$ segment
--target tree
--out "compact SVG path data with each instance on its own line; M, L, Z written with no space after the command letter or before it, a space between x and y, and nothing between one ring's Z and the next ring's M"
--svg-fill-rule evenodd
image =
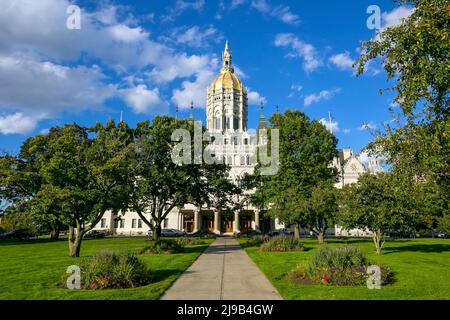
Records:
M403 198L400 186L393 181L393 176L388 173L380 173L376 174L366 173L360 176L357 183L345 186L341 192L339 207L340 211L339 221L342 226L347 229L357 228L370 230L377 254L381 253L385 238L391 230L399 230L408 226L408 213L410 213L411 205L405 208L404 205L414 203Z
M68 226L69 232L68 238L69 256L79 257L83 235L97 224L107 210L119 211L124 208L126 193L126 171L128 167L127 151L132 138L128 126L122 122L116 126L113 121L109 121L105 126L98 124L90 130L74 124L59 128L52 128L47 136L31 147L29 156L35 158L40 175L43 179L43 183L33 199L35 212L45 208L41 214L50 213L58 212L57 220ZM89 130L94 137L89 138ZM38 152L44 148L47 152Z
M335 217L338 211L338 208L336 196L336 190L330 181L325 181L312 188L311 197L306 202L306 225L317 237L320 245L324 243L324 236L327 229L335 223Z
M221 208L230 204L234 195L238 193L238 188L228 181L226 177L229 167L223 164L207 164L202 161L198 163L193 162L180 164L173 161L172 153L178 142L172 140L172 135L176 129L185 129L189 134L189 144L191 148L186 155L191 161L194 154L194 123L189 120L179 120L173 117L163 116L156 116L151 123L147 121L139 123L134 133L134 146L131 154L128 172L130 192L128 206L130 210L136 212L142 220L153 232L153 239L157 240L160 238L162 222L174 208L180 208L189 203L199 206L205 205L209 207ZM206 130L202 128L201 134ZM146 218L148 213L151 218ZM203 156L204 147L201 151Z
M396 125L384 125L384 130L375 133L376 139L367 146L372 155L385 157L388 163L392 165L392 172L401 182L403 186L413 185L426 191L433 201L424 201L430 205L423 207L422 215L432 214L421 219L428 220L430 229L436 227L437 219L444 216L448 209L450 201L450 121L449 116L450 94L450 21L449 17L450 11L447 0L404 0L399 2L415 5L414 12L399 25L384 29L372 40L363 43L361 56L357 62L359 76L363 73L368 63L380 57L389 81L394 79L394 85L389 89L397 93L394 102L400 106L401 113L395 114L391 109ZM416 194L411 194L409 198L414 198ZM414 192L414 188L405 189ZM427 192L434 190L434 195ZM425 184L421 187L415 183ZM440 209L435 205L440 203Z
M262 177L261 183L257 190L254 198L269 204L269 214L288 224L295 224L295 237L298 238L300 233L300 226L308 224L308 201L311 197L313 188L325 181L334 181L336 177L336 171L331 165L332 160L337 154L336 146L337 140L323 125L316 120L312 121L302 112L286 110L284 114L276 113L270 118L271 128L279 130L279 171L274 175ZM271 138L269 134L269 144Z

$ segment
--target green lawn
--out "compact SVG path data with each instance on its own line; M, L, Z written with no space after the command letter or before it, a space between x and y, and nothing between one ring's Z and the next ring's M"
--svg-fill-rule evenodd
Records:
M183 271L189 267L208 245L212 240L204 240L208 244L188 247L185 253L174 254L144 255L140 256L154 272L154 281L149 285L137 288L118 290L71 290L57 288L57 284L69 265L77 264L80 259L68 257L68 247L66 241L51 242L47 240L7 241L2 240L0 244L0 299L158 299L161 295L178 277ZM97 251L101 249L134 250L144 247L149 240L142 238L105 238L107 239L83 240L81 252L82 258L93 255Z
M371 239L347 239L328 239L326 246L333 246L352 245L357 246L366 253L371 263L388 266L395 274L395 282L378 290L370 290L366 287L345 287L318 285L301 285L290 282L286 274L299 263L307 263L313 254L319 247L316 240L304 239L306 252L269 253L261 252L255 247L246 248L247 252L285 299L450 299L450 239L402 239L387 241L382 256L377 256L374 251L374 247Z

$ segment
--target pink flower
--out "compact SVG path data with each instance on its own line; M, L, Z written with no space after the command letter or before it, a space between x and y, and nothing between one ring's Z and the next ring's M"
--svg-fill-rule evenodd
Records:
M329 283L329 279L328 275L323 275L322 280L322 282L327 283Z

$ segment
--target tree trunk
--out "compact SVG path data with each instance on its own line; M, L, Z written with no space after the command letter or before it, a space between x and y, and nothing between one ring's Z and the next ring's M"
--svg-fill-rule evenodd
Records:
M381 252L384 242L383 244L383 235L381 231L377 230L378 231L373 231L373 240L375 245L376 251L376 252L378 255L382 253Z
M319 244L323 244L325 243L324 240L324 231L319 231L317 235L318 240Z
M152 239L156 241L160 239L161 235L161 224L159 221L158 224L157 222L153 231L152 238Z
M82 231L80 227L75 228L71 226L69 228L69 235L68 239L69 245L69 256L74 257L79 257L80 253L82 237L83 236Z
M300 240L300 226L297 222L297 224L295 224L294 229L294 239L298 240L299 238Z
M55 241L59 240L60 232L60 227L59 223L57 223L51 226L50 239Z

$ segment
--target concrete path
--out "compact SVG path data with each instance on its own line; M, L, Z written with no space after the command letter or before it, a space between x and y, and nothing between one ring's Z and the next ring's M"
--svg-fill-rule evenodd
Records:
M161 299L164 300L281 300L282 298L273 286L241 247L235 239L227 238L219 238L214 241L196 261L186 270L164 294Z

